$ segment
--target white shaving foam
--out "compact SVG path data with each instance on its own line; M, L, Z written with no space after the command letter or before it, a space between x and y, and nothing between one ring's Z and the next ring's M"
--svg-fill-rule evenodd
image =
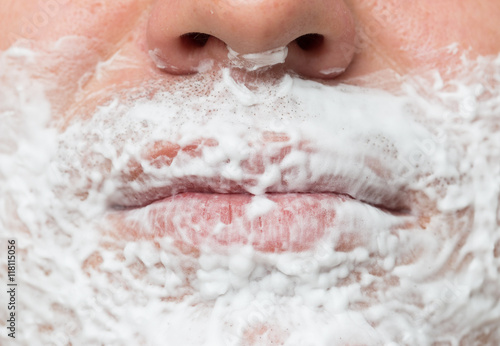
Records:
M228 47L228 57L231 63L234 67L243 68L249 71L254 71L264 69L279 64L284 63L288 54L288 47L284 46L260 53L240 54Z
M500 258L500 134L499 59L482 58L463 67L475 80L460 80L444 87L442 81L428 87L436 101L419 93L425 81L406 83L400 95L343 85L332 87L289 77L286 89L262 83L247 101L238 88L220 75L210 92L202 97L159 89L153 98L139 98L130 103L119 97L97 109L90 120L76 120L61 134L47 126L53 110L44 95L45 84L28 74L43 57L26 49L13 48L0 54L0 226L3 238L16 238L18 244L19 328L15 344L198 345L334 345L357 344L385 345L474 344L486 334L491 345L500 342L499 326ZM107 235L110 196L120 199L124 184L119 178L130 160L135 158L159 185L181 176L219 177L224 174L257 196L247 211L256 217L273 207L262 194L286 177L294 190L309 189L308 181L334 174L358 197L374 201L381 197L368 186L390 186L396 191L406 186L416 195L412 209L424 225L399 226L398 217L362 203L346 203L336 211L338 223L328 237L309 250L293 253L262 253L244 245L220 249L191 246L180 247L169 237L128 241ZM180 152L169 167L158 168L141 159L141 148L154 141L167 139L184 146L200 138L216 139L218 146L202 146L197 158ZM292 149L282 162L263 162L263 174L241 168L245 159L256 157L256 150L267 150L270 157L287 146ZM339 249L354 228L362 246ZM6 308L0 309L1 345L11 342L5 333ZM262 134L280 132L286 141L265 141ZM377 171L375 161L391 168L388 174ZM191 91L192 80L176 86ZM2 240L0 253L4 262L6 243ZM5 269L0 281L7 282ZM139 180L134 188L143 188Z

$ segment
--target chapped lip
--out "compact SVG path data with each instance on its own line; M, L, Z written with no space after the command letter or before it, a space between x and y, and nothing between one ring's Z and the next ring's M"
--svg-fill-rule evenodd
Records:
M403 184L394 182L398 180L389 169L385 167L376 156L365 156L356 162L360 168L355 172L314 172L308 159L295 163L290 160L291 155L298 152L306 156L319 155L329 158L338 158L338 152L319 153L306 143L294 147L288 144L286 134L270 132L263 135L263 144L236 165L239 170L238 174L228 174L228 169L236 167L229 159L218 162L208 162L204 158L204 151L217 150L219 143L214 139L201 139L182 145L169 141L155 141L142 150L141 157L129 159L125 168L118 172L116 188L107 201L111 210L138 209L183 193L226 194L259 195L296 194L299 199L301 194L328 194L347 197L364 203L393 214L411 214L410 202L411 193ZM274 180L264 188L259 188L259 183L269 173L265 170L270 164L274 167ZM194 161L196 169L192 169Z

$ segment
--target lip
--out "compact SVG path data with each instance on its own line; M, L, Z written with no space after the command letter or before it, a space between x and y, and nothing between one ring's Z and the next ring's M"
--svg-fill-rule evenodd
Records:
M393 183L390 171L386 169L373 157L364 156L359 172L350 176L345 172L309 172L308 166L315 155L338 160L338 152L320 152L305 143L291 147L285 134L268 133L262 136L260 142L249 146L256 148L234 166L227 160L217 161L208 159L220 146L215 139L199 139L190 143L181 144L164 141L151 143L142 150L139 158L131 158L119 175L117 187L108 200L112 221L123 234L134 239L162 237L170 237L176 241L196 247L207 245L211 247L224 247L236 244L251 244L255 249L266 252L301 251L309 249L320 240L335 234L338 238L335 247L345 251L361 244L356 239L364 239L363 233L370 232L370 227L359 225L374 217L392 227L408 222L410 215L408 192L403 187ZM272 174L265 169L271 164L275 167ZM260 184L267 179L264 189ZM293 160L293 156L302 159ZM197 167L192 170L186 167Z
M271 194L304 193L309 194L320 193L346 195L354 199L390 212L410 214L410 191L387 166L394 167L394 163L390 162L384 166L377 156L365 154L361 157L347 157L334 150L319 150L306 141L292 146L286 133L265 132L257 142L247 144L251 149L242 160L232 160L226 157L215 158L213 152L219 150L221 146L216 139L208 138L197 139L184 144L167 141L156 141L145 146L138 158L131 157L115 179L117 183L108 200L109 208L116 210L141 208L160 200L183 193L234 194L247 194L256 195ZM356 166L356 170L344 170L342 166L348 161ZM312 165L321 160L320 169ZM327 166L333 166L342 168L332 170Z
M357 247L365 247L371 242L370 238L376 236L375 230L382 219L389 227L406 227L409 219L407 215L386 212L345 195L330 193L303 193L267 194L263 196L242 194L181 193L155 202L147 206L113 213L112 219L124 236L136 239L149 239L169 237L182 247L186 247L219 249L235 245L250 245L256 250L264 252L298 252L312 249L320 240L331 241L333 237L335 251L347 252Z
M199 247L203 245L218 246L227 246L233 244L251 244L255 249L266 252L301 251L308 249L319 239L323 237L326 230L335 224L336 207L340 204L348 201L350 197L333 194L269 194L265 196L254 196L247 194L228 194L182 193L153 203L144 208L118 213L136 221L128 224L128 233L133 232L135 238L169 236L178 241Z

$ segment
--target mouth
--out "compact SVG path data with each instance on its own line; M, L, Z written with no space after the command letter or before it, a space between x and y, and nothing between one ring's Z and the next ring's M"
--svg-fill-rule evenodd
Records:
M214 139L201 139L188 143L177 143L158 141L146 145L138 156L129 160L116 179L119 183L108 200L110 219L122 236L134 239L172 238L176 242L193 247L225 248L235 245L251 245L254 249L265 252L304 251L312 248L322 240L334 241L334 247L339 251L348 251L366 244L376 231L405 227L414 219L411 211L409 193L403 185L394 183L396 178L375 156L346 157L332 151L319 150L306 143L292 144L285 134L267 133L248 145L252 150L233 158L221 154L222 145Z

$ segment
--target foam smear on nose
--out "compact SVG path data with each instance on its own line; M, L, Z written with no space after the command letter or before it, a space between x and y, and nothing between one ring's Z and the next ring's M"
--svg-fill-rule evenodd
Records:
M244 69L250 71L263 70L271 67L278 64L284 63L288 54L288 47L284 46L259 53L241 54L235 51L228 47L228 57L232 66Z

